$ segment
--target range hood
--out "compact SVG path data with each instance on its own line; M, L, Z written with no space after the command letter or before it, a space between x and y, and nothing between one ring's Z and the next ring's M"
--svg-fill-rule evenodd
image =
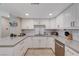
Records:
M34 28L40 27L38 28L45 28L47 26L43 25L34 25Z
M34 25L35 33L35 35L44 35L45 29L45 25Z

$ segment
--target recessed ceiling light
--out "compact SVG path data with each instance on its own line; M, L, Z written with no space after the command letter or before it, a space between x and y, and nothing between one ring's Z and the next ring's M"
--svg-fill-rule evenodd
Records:
M24 14L27 16L30 14L28 13Z
M6 16L9 17L10 17L10 15Z
M52 16L52 13L49 13L49 16Z

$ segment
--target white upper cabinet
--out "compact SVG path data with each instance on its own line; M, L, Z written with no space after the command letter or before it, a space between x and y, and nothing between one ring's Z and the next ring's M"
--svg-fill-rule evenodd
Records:
M45 29L49 29L49 19L44 20L46 19L40 19L38 20L34 20L34 25L45 25Z
M39 23L40 25L39 20L33 20L34 24L35 25L39 25Z
M79 19L78 21L79 17L78 18L79 12L79 10L78 12L79 8L77 4L74 4L68 8L62 13L58 16L56 18L56 23L58 28L71 29L78 29L79 23L78 25L79 21L78 23Z
M56 29L56 19L54 18L55 19L50 19L49 22L49 29Z
M41 19L37 20L39 19L35 20L37 19L29 20L23 20L21 21L22 25L21 24L23 30L24 29L34 29L34 25L45 25L45 29L56 29L56 19L55 18L53 19Z
M49 18L48 20L46 19L47 20L42 20L41 22L44 26L45 24L46 29L49 29Z
M77 12L76 7L77 6L73 5L71 7L67 9L64 13L64 26L70 28L72 28L76 26L75 23L76 25L76 17L77 19L76 14L76 10Z
M56 18L56 27L57 29L65 27L64 26L64 21L63 23L64 17L64 15L62 14L57 17Z
M22 20L22 26L21 24L23 30L24 29L33 29L34 27L33 28L34 23L33 25L33 20L24 20L26 19Z
M76 21L75 25L79 27L79 4L75 4L76 8Z

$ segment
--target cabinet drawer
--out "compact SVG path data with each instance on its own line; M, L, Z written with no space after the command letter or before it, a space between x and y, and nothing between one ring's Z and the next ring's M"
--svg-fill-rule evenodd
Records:
M13 55L13 51L12 48L7 48L3 47L5 48L0 48L0 56L12 56Z

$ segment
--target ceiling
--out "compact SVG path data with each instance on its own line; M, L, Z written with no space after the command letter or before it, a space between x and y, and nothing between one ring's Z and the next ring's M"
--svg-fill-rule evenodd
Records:
M28 18L48 18L55 17L66 8L72 3L36 3L38 4L32 3L3 3L1 4L0 5L0 10L2 10L8 12L17 17ZM26 16L25 13L29 13L30 14ZM49 17L49 13L52 13L51 17L50 15Z

